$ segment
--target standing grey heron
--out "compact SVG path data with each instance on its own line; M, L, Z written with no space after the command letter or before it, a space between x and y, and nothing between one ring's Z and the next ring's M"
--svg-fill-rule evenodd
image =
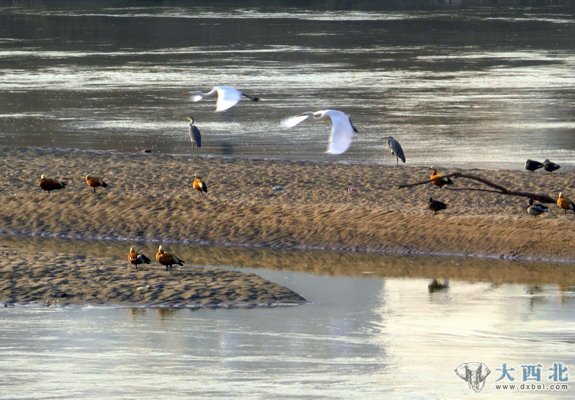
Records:
M398 167L399 158L400 159L401 159L404 164L406 160L406 159L402 148L398 141L391 136L386 137L392 156L393 154L396 158L396 163Z
M190 124L189 130L189 134L191 143L191 151L190 156L192 156L194 147L196 146L201 149L201 135L200 131L194 124L194 119L191 115L190 117L189 115L188 120Z
M214 86L210 91L206 93L199 91L194 91L188 92L191 94L190 101L197 102L201 100L205 97L211 97L217 94L216 108L216 112L224 111L232 107L236 104L243 98L257 102L260 98L250 96L234 88L227 86Z
M329 118L332 124L332 128L326 153L331 154L342 154L350 147L354 133L355 132L359 132L353 124L349 115L341 111L332 109L328 109L312 112L305 112L299 115L289 117L282 120L280 125L284 128L292 128L311 116L315 119L319 120Z

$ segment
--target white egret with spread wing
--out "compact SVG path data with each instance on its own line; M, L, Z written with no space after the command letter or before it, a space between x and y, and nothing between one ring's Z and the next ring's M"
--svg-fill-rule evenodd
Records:
M315 119L319 120L329 118L332 124L332 128L326 153L331 154L342 154L350 147L354 133L358 131L353 124L349 115L341 111L332 109L328 109L312 112L305 112L301 114L283 119L281 122L281 126L285 128L292 128L305 120L311 116Z
M201 100L205 97L217 96L216 107L216 112L224 111L232 107L236 104L243 98L253 101L259 101L258 97L250 96L234 88L227 86L214 86L210 91L206 93L199 91L194 91L188 92L191 94L190 101L197 102Z

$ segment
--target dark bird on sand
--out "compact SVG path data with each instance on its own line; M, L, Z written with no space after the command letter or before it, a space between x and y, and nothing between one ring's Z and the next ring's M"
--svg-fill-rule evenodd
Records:
M47 178L42 174L40 179L38 183L40 188L50 193L51 192L49 191L62 189L66 187L66 183L64 182L59 181L55 179Z
M560 165L550 161L547 159L545 160L544 160L543 164L545 171L550 172L552 172L560 168Z
M449 178L444 177L438 174L437 169L433 168L432 167L432 172L429 179L430 179L433 184L442 188L446 185L452 185L453 181Z
M86 175L85 177L85 181L87 185L93 189L94 193L96 192L96 187L101 187L108 188L108 185L101 179L99 177Z
M138 265L143 264L150 264L151 260L141 252L137 252L133 247L130 247L128 257L129 262L137 268Z
M203 192L207 193L208 189L207 190L207 186L203 181L200 175L195 175L195 178L193 182L192 183L192 187L196 190L203 194Z
M163 248L160 244L158 251L155 256L156 261L165 266L167 271L175 264L182 266L184 265L184 261L180 259L176 256L172 254L164 252Z
M550 210L549 209L548 207L540 203L534 203L533 199L529 197L528 201L528 205L526 208L526 212L530 215L538 216L539 215Z
M434 213L435 214L439 211L444 210L447 208L447 204L437 200L434 200L431 196L429 199L428 205L428 209L432 210Z
M544 167L543 163L536 161L528 159L525 163L525 169L528 170L532 172L536 170Z

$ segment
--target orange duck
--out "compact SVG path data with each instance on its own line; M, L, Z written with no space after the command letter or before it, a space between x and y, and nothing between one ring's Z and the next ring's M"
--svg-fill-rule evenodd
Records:
M208 190L207 187L207 186L202 180L201 176L197 175L195 175L195 178L192 184L192 186L193 188L201 193L205 192L206 194Z
M158 251L155 256L156 261L165 266L166 266L166 271L167 271L175 264L182 266L184 265L184 261L172 254L164 252L163 248L160 244Z
M46 178L45 175L42 174L40 179L38 183L40 188L50 193L51 192L49 191L62 189L66 187L66 183L64 182L59 181L55 179Z
M137 268L138 265L143 264L150 264L151 260L141 252L137 252L133 247L130 247L128 257L129 262Z
M86 175L85 178L86 184L93 189L94 193L96 192L96 187L102 187L107 188L108 186L103 180L99 178L100 177Z

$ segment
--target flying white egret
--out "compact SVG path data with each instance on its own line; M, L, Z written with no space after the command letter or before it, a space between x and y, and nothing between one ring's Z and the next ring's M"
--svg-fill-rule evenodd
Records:
M292 128L311 116L315 119L321 120L322 119L330 118L332 126L328 147L326 153L331 154L342 154L348 149L351 144L354 132L359 132L352 123L350 116L342 111L330 109L311 112L305 112L299 115L286 118L281 121L281 126L284 128Z
M199 129L195 126L194 125L194 119L191 115L190 117L189 115L188 120L190 124L189 130L189 134L191 142L191 151L190 156L192 156L192 153L195 146L196 146L201 149L201 134Z
M191 94L190 101L197 102L201 100L205 97L209 97L217 95L216 108L216 112L224 111L232 107L236 104L243 98L253 101L259 101L259 97L253 97L241 92L234 88L227 86L214 86L210 91L206 93L199 91L194 91L188 92Z
M398 162L400 158L404 164L405 163L406 159L402 148L398 141L391 136L386 137L392 156L393 154L396 158L396 163L398 167Z

